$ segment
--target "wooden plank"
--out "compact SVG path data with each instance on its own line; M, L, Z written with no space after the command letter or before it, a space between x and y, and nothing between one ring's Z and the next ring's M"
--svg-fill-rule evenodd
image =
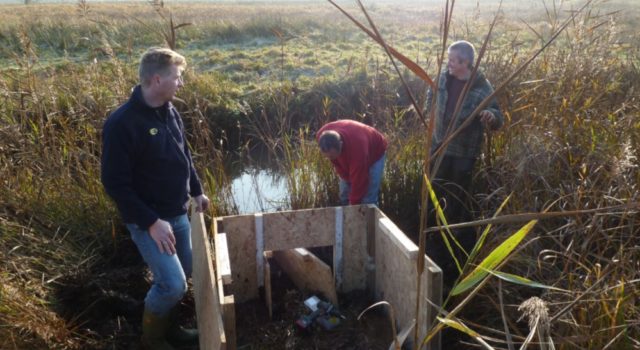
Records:
M226 232L232 278L232 282L229 286L229 294L234 295L235 301L241 303L258 297L257 273L256 268L256 246L255 223L254 215L244 215L240 216L231 216L222 218L223 224Z
M264 286L264 239L263 232L264 234L263 220L263 215L259 213L255 215L255 225L256 247L256 251L255 255L256 261L257 286L260 287Z
M270 321L273 315L272 293L271 276L271 271L270 264L268 259L272 257L272 252L267 250L264 254L264 279L265 297L265 301L268 311Z
M237 348L236 316L235 315L235 300L233 295L228 295L223 297L222 312L223 310L223 320L228 350L236 350Z
M353 206L343 207L343 274L342 285L338 286L338 291L346 293L355 290L365 290L367 287L367 267L369 262L367 258L367 217L370 210L368 206L363 205L361 206ZM372 273L374 268L374 264L370 264L369 269ZM370 261L373 262L373 255Z
M224 295L223 280L220 276L217 280L219 302L220 302L222 314L222 319L225 333L226 343L226 350L236 350L236 335L235 312L235 306L234 299L233 295Z
M216 270L218 278L226 285L230 284L232 280L231 273L231 267L229 258L229 254L227 241L227 237L225 233L220 233L214 235Z
M371 299L376 300L376 295L376 236L378 220L387 216L375 205L369 205L367 213L367 242L366 240L367 248L367 289L369 292Z
M416 260L418 253L418 248L415 243L408 238L391 220L385 217L378 220L378 225L379 229L383 231L390 239L392 243L396 245L398 249L398 251L405 255L406 258L410 260Z
M333 247L333 267L334 279L335 285L337 290L341 290L343 284L344 264L343 252L344 254L344 245L343 247L344 239L343 235L344 221L344 215L342 207L335 207L335 243Z
M410 322L414 319L415 311L415 303L417 296L416 282L417 268L415 262L407 252L403 251L403 246L396 244L397 240L392 236L397 231L385 229L382 223L385 218L380 218L376 227L376 255L375 259L376 263L375 280L376 285L375 292L376 300L386 300L393 306L398 324L398 329L402 329Z
M301 290L311 292L317 292L321 294L323 298L327 299L335 305L339 305L332 272L330 267L310 252L303 248L296 248L287 250L277 251L273 251L273 256L283 270L291 279L294 284Z
M423 286L422 292L425 296L425 300L421 301L423 306L421 310L425 312L421 315L421 323L419 328L419 341L422 341L433 324L438 322L434 319L438 314L438 308L431 303L440 306L442 305L442 270L432 261L425 255L425 271L422 276ZM438 332L426 346L426 350L440 350L441 346L441 332Z
M228 350L236 350L236 335L235 312L235 304L233 295L224 295L224 278L221 271L216 275L219 301L221 306L223 324L225 332L225 336ZM226 234L223 233L213 234L214 238L214 243L217 257L219 250L224 250L223 254L228 254L226 251ZM220 264L217 258L216 265ZM230 277L228 280L231 281Z
M211 260L212 252L211 245L205 227L203 214L194 211L191 218L193 250L193 276L194 296L196 307L197 321L200 332L199 342L200 344L200 349L211 350L215 350L226 349L227 342L222 317L222 312L216 282L215 271Z
M335 210L332 208L323 208L321 209L314 209L280 212L263 214L264 220L264 250L284 250L305 247L332 246L335 240L334 234Z
M376 300L387 300L394 307L398 330L402 329L416 318L417 286L418 281L417 260L418 247L386 217L379 217L376 227ZM428 325L426 322L429 318L427 304L425 297L436 299L437 290L433 289L433 284L438 282L431 279L434 275L433 273L423 272L421 280L421 299L421 305L417 328L420 341L426 333ZM427 262L428 267L434 267Z

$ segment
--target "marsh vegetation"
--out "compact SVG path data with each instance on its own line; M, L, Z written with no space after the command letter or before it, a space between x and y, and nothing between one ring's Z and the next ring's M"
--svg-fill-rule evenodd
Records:
M417 242L422 208L426 131L384 50L328 3L138 3L96 4L83 1L71 4L0 5L0 44L0 348L115 348L131 342L137 331L135 310L145 288L132 288L131 281L144 281L144 272L115 209L99 184L100 131L107 114L126 99L137 78L138 57L149 46L173 45L190 60L185 83L175 104L183 115L198 171L214 204L209 216L237 213L230 182L261 154L285 180L287 192L277 207L299 209L337 204L337 177L315 147L314 133L324 122L348 117L374 125L389 137L389 148L379 207ZM635 1L595 1L573 19L557 39L496 95L507 121L502 130L489 136L474 178L474 215L479 219L500 215L602 209L592 213L559 216L539 221L500 269L553 288L536 288L489 276L467 302L464 294L447 300L446 311L464 305L454 318L480 334L484 341L497 348L512 348L525 342L536 317L548 314L545 331L558 349L638 349L640 336L640 235L638 229L640 118L640 54L635 26L640 18L640 8ZM498 86L551 37L582 3L573 1L505 2L498 14L496 1L456 3L448 37L482 44L497 13L497 21L480 68ZM435 77L441 50L444 2L412 3L364 4L386 41ZM485 242L468 271L525 223L498 223L488 228ZM401 73L419 103L424 103L426 84L401 65ZM356 5L344 6L366 23ZM522 318L523 310L533 310L533 323ZM540 301L518 306L534 295Z

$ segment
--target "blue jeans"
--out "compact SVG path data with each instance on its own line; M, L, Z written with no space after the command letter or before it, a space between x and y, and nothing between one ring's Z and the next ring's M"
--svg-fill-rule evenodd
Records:
M383 154L369 169L369 182L368 189L360 204L378 204L378 196L381 185L382 178L384 170L384 165L387 154ZM339 186L340 198L340 205L349 205L349 199L348 199L351 189L351 183L340 178Z
M192 254L191 231L190 223L186 214L176 217L165 219L171 226L176 239L176 254L170 255L161 252L147 230L139 228L135 223L126 225L137 248L153 274L153 283L145 298L145 308L157 315L166 315L183 297L187 290L187 280L190 276L192 271Z

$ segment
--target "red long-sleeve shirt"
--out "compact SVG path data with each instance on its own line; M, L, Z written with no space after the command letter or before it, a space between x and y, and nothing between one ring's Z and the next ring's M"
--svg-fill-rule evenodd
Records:
M387 141L385 136L372 127L356 121L350 120L339 120L324 125L316 134L318 139L323 132L331 130L337 132L341 137L343 143L340 155L335 159L331 161L340 177L351 184L351 190L349 194L349 204L359 204L367 192L369 183L369 168L378 160L382 157L386 150L387 146Z

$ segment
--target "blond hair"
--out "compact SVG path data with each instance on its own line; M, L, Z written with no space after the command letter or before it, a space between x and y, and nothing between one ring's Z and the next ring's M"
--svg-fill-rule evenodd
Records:
M139 74L140 84L147 85L154 74L158 74L162 76L165 76L169 74L171 65L175 65L182 70L186 67L186 60L183 56L172 50L167 48L153 47L147 50L141 57L139 68Z

